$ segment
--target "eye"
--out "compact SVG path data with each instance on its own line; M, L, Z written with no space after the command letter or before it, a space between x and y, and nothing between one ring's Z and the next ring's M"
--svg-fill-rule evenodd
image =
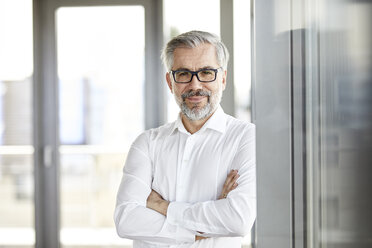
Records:
M215 71L209 70L203 70L200 72L204 75L212 75L214 72Z
M188 76L189 74L189 72L185 71L181 71L176 74L179 76Z
M178 71L175 73L176 77L186 77L190 76L190 72L186 70L182 71L184 70L180 71Z

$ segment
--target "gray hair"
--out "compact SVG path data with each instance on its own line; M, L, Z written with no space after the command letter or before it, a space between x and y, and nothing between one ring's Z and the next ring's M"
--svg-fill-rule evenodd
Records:
M229 58L229 53L226 47L222 42L220 38L216 35L208 32L200 31L194 31L196 30L188 32L179 35L170 40L164 48L161 57L164 64L168 71L170 71L173 65L174 59L174 53L175 49L179 47L190 48L194 48L201 44L209 43L215 47L217 59L220 66L226 71Z

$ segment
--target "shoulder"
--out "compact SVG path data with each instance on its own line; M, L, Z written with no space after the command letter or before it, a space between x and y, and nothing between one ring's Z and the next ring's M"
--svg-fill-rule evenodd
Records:
M255 135L255 124L254 124L250 122L238 119L229 115L227 115L226 130L228 135L231 136L243 136L247 135L250 136Z
M246 164L252 164L255 159L256 141L255 128L256 128L255 124L251 123L247 121L240 120L233 117L229 117L227 128L227 139L232 139L234 143L236 148L234 157L236 164L233 164L238 167L236 168L240 168L238 165L244 166Z
M162 138L168 136L172 130L174 125L174 123L168 123L159 127L146 130L139 135L135 140L132 145L138 148L142 148L147 147L152 143L157 141Z

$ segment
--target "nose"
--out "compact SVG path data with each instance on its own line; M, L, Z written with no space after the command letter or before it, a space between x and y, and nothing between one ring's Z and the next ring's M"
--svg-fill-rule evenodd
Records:
M191 81L188 86L189 86L188 88L193 90L197 90L202 89L202 82L200 82L195 74L194 74Z

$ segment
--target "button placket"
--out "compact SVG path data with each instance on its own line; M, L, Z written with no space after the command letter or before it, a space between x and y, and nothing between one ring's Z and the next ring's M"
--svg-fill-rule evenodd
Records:
M177 200L182 201L184 200L185 185L184 181L184 177L182 176L184 173L184 171L188 169L188 164L190 160L190 158L191 152L194 146L194 140L193 136L189 135L186 141L184 150L180 167L180 171L178 175L179 177L177 181Z

